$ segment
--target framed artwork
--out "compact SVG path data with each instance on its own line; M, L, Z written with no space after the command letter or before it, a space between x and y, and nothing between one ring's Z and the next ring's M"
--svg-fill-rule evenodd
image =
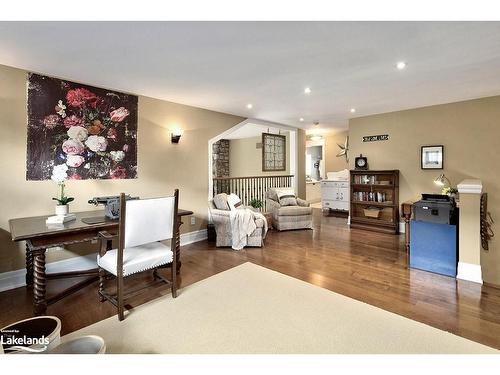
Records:
M262 133L262 170L267 172L272 171L286 171L286 138L284 135L280 135L267 133Z
M27 180L47 180L54 176L63 174L69 179L79 180L86 179L129 179L137 177L137 96L127 94L35 74L30 72L27 77L27 133L27 167L26 176Z
M441 145L437 145L433 146L421 146L421 169L443 169L444 151L444 147Z

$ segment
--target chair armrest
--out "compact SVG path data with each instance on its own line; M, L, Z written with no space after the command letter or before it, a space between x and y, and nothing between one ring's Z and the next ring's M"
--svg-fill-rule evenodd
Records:
M100 231L98 234L98 235L100 239L111 240L118 237L118 234L112 234L106 231Z
M211 209L210 210L211 216L220 216L229 218L230 216L230 212L229 210Z
M309 207L310 205L311 204L306 201L300 198L297 198L297 202L298 206L305 207Z
M269 198L268 197L266 202L267 206L267 210L271 212L277 211L281 206L279 203Z
M98 236L100 240L100 245L99 254L101 257L104 256L111 245L109 245L113 239L118 238L118 234L112 234L106 231L102 231L98 233Z

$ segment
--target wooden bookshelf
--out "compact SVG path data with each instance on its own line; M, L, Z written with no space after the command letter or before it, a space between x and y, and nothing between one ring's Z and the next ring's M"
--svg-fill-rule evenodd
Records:
M394 234L399 234L399 170L350 170L350 222L351 228L363 229ZM378 217L372 217L367 215L378 215ZM370 211L365 212L366 208Z

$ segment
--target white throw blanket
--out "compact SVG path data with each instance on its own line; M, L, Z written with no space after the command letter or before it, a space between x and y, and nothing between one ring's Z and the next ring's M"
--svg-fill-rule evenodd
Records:
M256 219L260 218L264 221L263 234L263 239L265 238L268 228L266 219L260 212L256 212L247 208L241 208L230 211L230 219L232 242L232 248L235 250L242 250L247 244L248 236L254 232L257 227L255 221Z

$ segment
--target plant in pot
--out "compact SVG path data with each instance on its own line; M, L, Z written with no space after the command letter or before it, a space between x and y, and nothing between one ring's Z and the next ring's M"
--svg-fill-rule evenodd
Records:
M252 198L249 203L251 207L253 207L256 211L260 210L263 206L263 204L262 200L256 198Z
M57 197L54 197L51 199L57 201L57 206L56 204L55 211L56 215L67 215L69 212L69 208L68 203L74 201L74 197L67 197L65 194L65 182L67 178L67 173L68 167L64 164L54 167L51 179L57 183L59 188L59 193Z
M452 198L457 198L458 193L458 189L450 186L446 187L445 186L442 190L442 194L450 196Z

